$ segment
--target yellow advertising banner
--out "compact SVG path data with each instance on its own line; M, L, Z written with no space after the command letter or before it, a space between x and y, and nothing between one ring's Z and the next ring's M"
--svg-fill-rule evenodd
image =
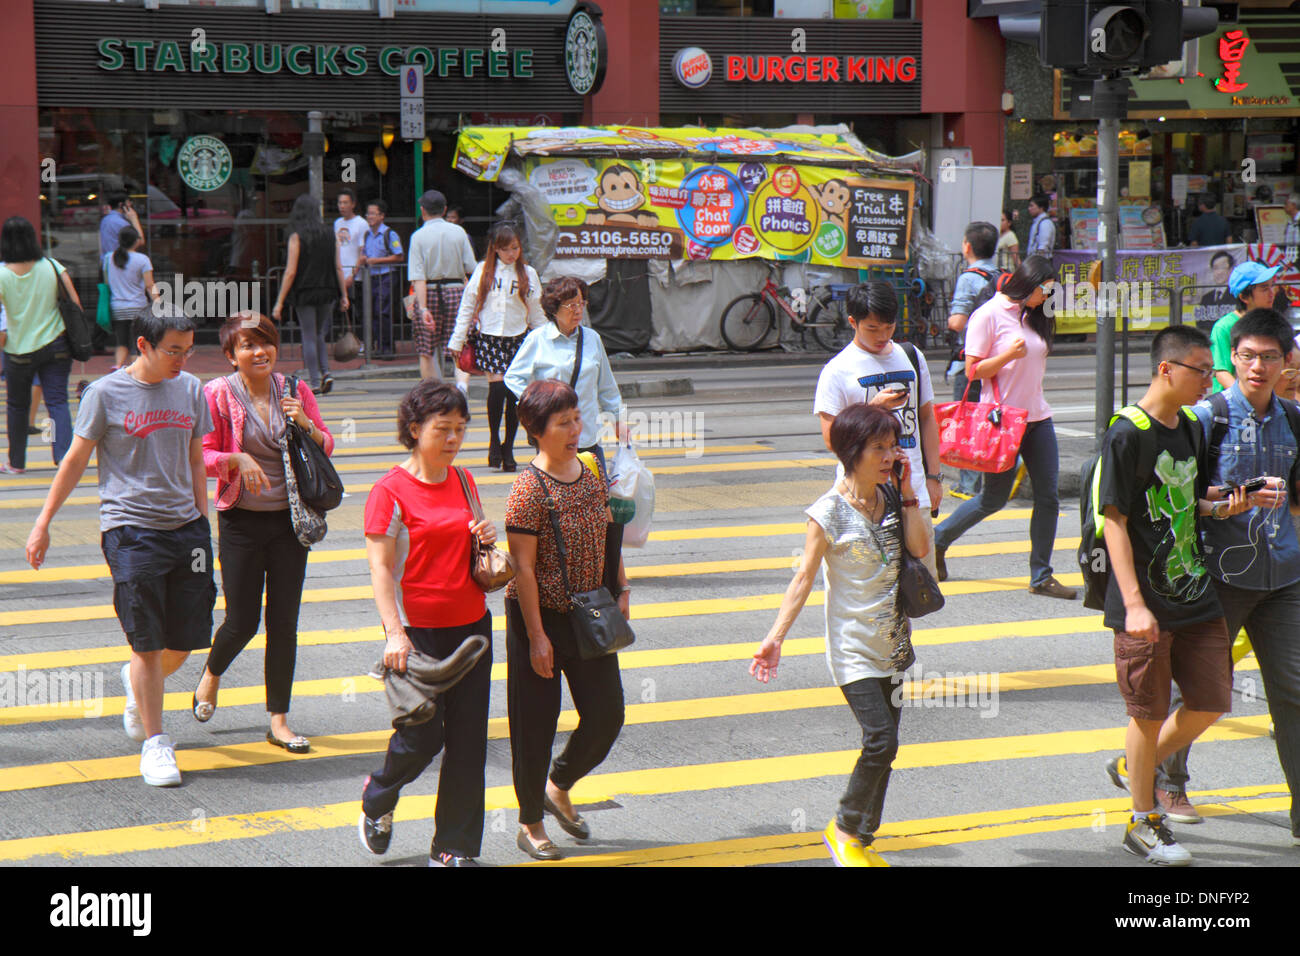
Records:
M677 159L525 156L524 171L527 181L545 196L558 229L555 257L735 259L759 257L855 268L898 265L906 262L915 184L910 178L867 177L846 169L772 161L714 162Z

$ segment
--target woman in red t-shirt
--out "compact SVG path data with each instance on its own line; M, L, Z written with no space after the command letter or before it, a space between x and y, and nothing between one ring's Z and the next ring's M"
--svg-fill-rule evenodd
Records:
M489 647L469 672L438 698L434 719L394 730L383 769L370 775L363 786L362 813L358 825L363 845L377 855L385 852L391 839L392 817L401 787L417 778L444 747L429 865L460 866L477 865L484 819L484 784L491 664L491 619L483 592L470 576L471 535L487 546L496 542L496 530L489 520L476 523L452 463L462 444L470 414L463 394L453 385L425 379L407 394L398 409L398 439L412 454L375 483L366 502L364 528L374 596L386 637L383 665L402 673L412 649L438 659L449 658L469 635L482 635ZM471 494L478 495L472 478L465 472Z
M563 854L545 834L543 810L553 813L562 829L580 840L590 836L586 822L574 811L567 791L604 760L623 726L624 702L617 654L586 660L580 658L567 611L571 602L562 585L559 554L546 500L555 506L566 552L565 569L572 594L592 590L607 581L625 618L629 612L630 589L621 556L615 568L606 568L606 525L611 521L605 482L577 457L582 425L576 392L563 381L545 380L529 383L518 402L518 418L540 454L514 482L507 500L505 523L511 553L518 575L508 586L505 604L507 620L507 697L513 773L521 826L516 845L535 859L558 859ZM561 754L552 765L551 755L561 703L560 671L565 675L580 720Z

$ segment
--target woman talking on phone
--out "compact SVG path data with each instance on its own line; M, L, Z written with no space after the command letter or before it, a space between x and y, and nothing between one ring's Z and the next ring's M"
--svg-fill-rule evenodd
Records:
M911 490L911 461L898 444L902 431L899 419L886 408L857 402L836 415L829 429L830 447L843 466L844 476L807 509L807 536L801 565L784 597L776 621L756 653L749 672L762 682L775 678L784 639L812 591L818 566L823 566L828 666L863 731L862 749L834 819L825 829L824 840L838 866L888 866L871 845L881 820L886 789L897 749L900 706L893 700L900 676L915 661L908 618L898 606L898 582L902 546L919 559L929 550L928 522Z
M1030 593L1073 601L1077 592L1056 580L1051 564L1059 509L1058 486L1059 457L1051 410L1044 395L1043 383L1054 331L1054 317L1045 306L1056 284L1055 270L1048 258L1030 255L1007 280L1002 290L971 314L967 327L966 366L969 379L992 379L1005 405L1028 410L1028 422L1019 451L1032 483L1034 497L1030 527ZM948 579L944 553L966 531L1007 504L1016 474L1016 465L1003 472L986 475L980 495L964 502L935 529L936 564L940 581ZM989 392L983 392L983 401L989 401Z

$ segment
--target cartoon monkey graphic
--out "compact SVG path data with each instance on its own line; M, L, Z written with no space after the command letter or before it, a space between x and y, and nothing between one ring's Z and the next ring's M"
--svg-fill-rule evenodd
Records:
M641 182L636 172L626 165L620 163L607 167L601 174L595 193L597 200L597 208L586 213L585 224L628 224L654 227L658 224L658 216L649 211L635 212L646 203Z
M821 207L828 213L828 218L842 218L851 204L851 192L845 181L838 179L830 179L815 191Z

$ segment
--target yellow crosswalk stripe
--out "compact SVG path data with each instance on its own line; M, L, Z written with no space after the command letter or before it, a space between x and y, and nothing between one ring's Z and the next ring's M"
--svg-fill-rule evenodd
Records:
M116 616L112 605L84 605L72 607L60 607L0 612L0 626L15 626L52 623L65 623L111 619ZM1027 576L963 581L949 579L941 589L946 597L1023 590L1027 589L1029 580ZM666 565L634 567L628 569L629 578L640 579L747 570L741 562L728 562L732 567L716 568L717 562L700 562ZM369 584L344 587L304 589L301 600L302 604L373 600L373 593ZM731 599L707 599L702 602L681 602L703 607L686 613L708 613L722 610L737 611L756 610L779 607L781 595L771 595L769 601L750 597ZM1057 574L1057 580L1068 586L1082 585L1082 574ZM217 598L214 610L225 610L225 599L222 595ZM638 609L654 606L633 604L632 619L639 619ZM783 559L780 566L788 566L789 559ZM684 616L660 613L659 616Z
M627 571L643 578L671 576L675 574L694 575L794 568L797 557L790 555L675 564L649 565L628 564ZM91 580L110 577L107 565L102 562L98 564L0 572L0 584L35 583L76 580ZM946 552L949 558L1015 554L1028 554L1029 540L1010 540L974 545L954 545ZM365 548L313 549L309 554L309 565L366 560ZM1072 550L1078 547L1079 538L1057 538L1055 550ZM723 535L693 534L677 540L706 540ZM635 556L635 552L625 552L625 561ZM218 558L213 566L218 570L221 564Z
M0 861L17 862L52 855L68 860L192 846L296 832L312 832L355 826L360 800L211 817L197 822L192 818L178 821L12 839L0 841ZM602 802L620 796L643 796L706 791L795 781L847 774L860 751L845 750L592 774L577 783L570 793L575 804ZM982 738L902 745L894 765L895 771L920 767L1093 753L1123 749L1125 727L1046 733L1000 738ZM1266 734L1267 715L1222 720L1202 734L1200 741L1232 741L1256 738ZM435 796L404 797L394 813L397 823L432 818ZM513 785L487 788L485 810L517 807ZM182 773L189 769L188 751L176 754ZM275 748L261 743L269 755Z
M1069 635L1105 632L1100 614L1075 617L1034 619L1029 620L913 629L912 642L916 647L1027 637ZM619 656L624 667L655 667L749 659L756 646L755 642L703 645L623 651ZM32 671L109 663L120 664L131 658L126 645L109 646L0 656L0 673L19 670ZM382 628L373 626L364 628L304 631L298 634L298 647L378 642L383 640ZM824 636L806 638L788 638L783 645L783 657L824 653ZM256 650L265 648L265 635L257 635L246 647ZM665 602L660 605L646 605L639 609L652 608L675 611L679 602ZM661 615L647 612L637 615L637 621L657 620ZM820 605L825 598L820 591L810 596L809 605ZM494 679L503 678L505 673L494 670ZM763 596L779 602L781 595ZM501 625L493 630L499 632L505 628ZM194 653L206 654L206 649Z
M1117 829L1128 821L1131 807L1125 797L980 812L947 817L883 822L872 845L884 853L1002 839L1007 837L1096 827L1100 823ZM665 846L608 853L575 851L563 860L545 864L522 861L519 866L543 865L572 867L647 866L751 866L830 858L819 831ZM1207 817L1284 812L1290 808L1290 797L1260 796L1286 790L1284 784L1189 792L1198 799L1197 810Z

